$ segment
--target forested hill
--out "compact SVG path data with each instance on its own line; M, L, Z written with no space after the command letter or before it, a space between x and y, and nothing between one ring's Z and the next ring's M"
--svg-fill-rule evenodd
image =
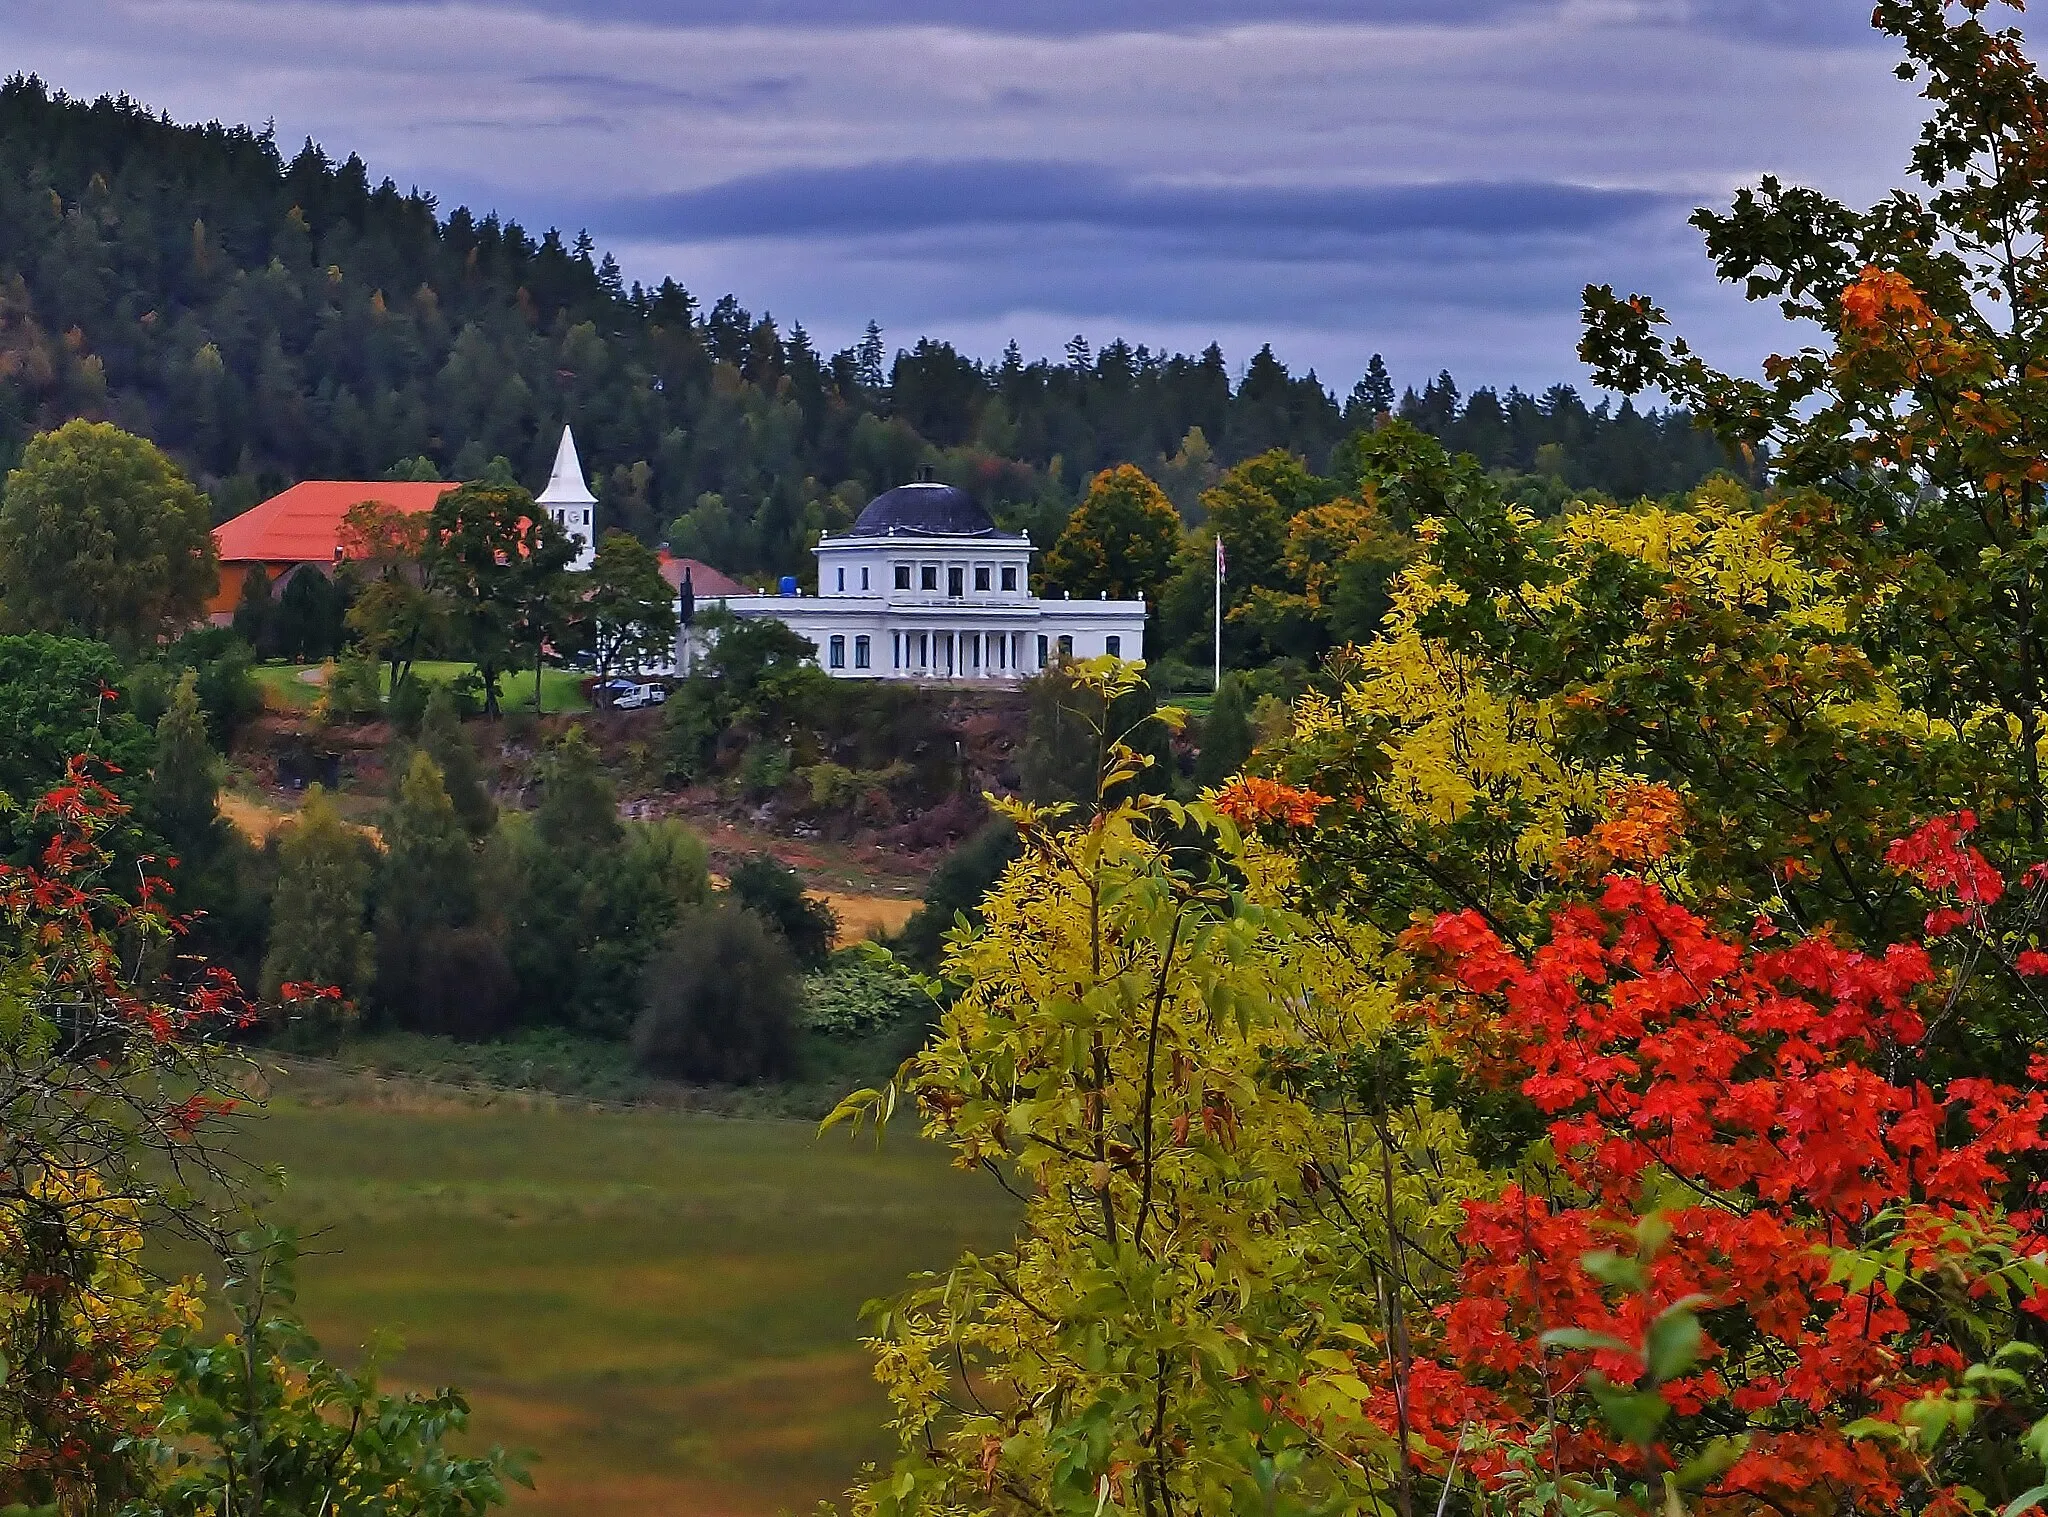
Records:
M500 455L529 483L544 474L560 421L573 421L606 521L743 572L793 567L811 530L844 525L866 497L931 465L1048 542L1091 472L1124 461L1152 470L1186 512L1219 467L1279 445L1318 465L1344 433L1389 405L1493 466L1622 496L1678 490L1726 462L1719 448L1678 416L1588 407L1565 386L1538 397L1480 389L1462 400L1447 374L1399 400L1379 366L1341 397L1261 351L1234 388L1222 352L1168 356L1116 341L1094 353L1078 338L1062 361L978 363L929 338L893 355L873 328L860 347L826 355L805 334L722 298L707 309L672 281L628 288L609 254L461 208L443 216L431 195L372 183L360 158L335 163L311 144L287 159L267 133L173 124L126 100L73 101L17 76L0 93L0 464L9 464L29 434L78 414L106 417L169 448L209 492L222 519L299 477L478 476Z

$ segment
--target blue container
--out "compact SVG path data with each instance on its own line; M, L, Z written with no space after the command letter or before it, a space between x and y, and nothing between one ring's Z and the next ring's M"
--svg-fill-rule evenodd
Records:
M780 578L780 595L787 597L794 597L798 595L798 581L796 576L786 575Z

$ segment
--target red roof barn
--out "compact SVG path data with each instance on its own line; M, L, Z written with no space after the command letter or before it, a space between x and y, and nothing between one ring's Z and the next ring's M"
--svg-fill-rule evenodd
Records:
M221 581L208 611L217 623L231 618L249 570L260 563L273 581L281 580L302 566L313 566L330 573L341 550L341 523L351 507L370 500L410 514L425 513L456 484L443 482L304 481L267 500L214 529Z

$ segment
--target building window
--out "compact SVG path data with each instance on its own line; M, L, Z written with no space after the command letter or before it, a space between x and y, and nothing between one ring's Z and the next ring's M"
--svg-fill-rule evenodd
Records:
M938 567L934 565L924 565L921 569L920 585L922 590L934 592L938 589Z
M867 670L870 666L870 637L860 634L854 638L854 668Z
M840 593L844 593L846 586L845 571L843 567L836 569L836 590Z
M1001 669L1007 667L1007 638L998 635L991 638L991 653L992 663L995 668Z
M918 654L917 663L920 668L929 667L930 661L930 634L920 633L918 637Z
M974 586L977 592L988 592L991 587L991 571L988 565L977 565L974 570Z
M895 589L906 591L911 588L911 566L904 564L896 564L894 575Z
M1063 660L1071 659L1073 655L1073 639L1071 635L1061 635L1058 639L1058 649L1059 657Z
M845 668L846 641L844 637L835 635L830 638L829 647L829 664L832 669L841 669Z
M1040 634L1037 639L1038 666L1042 668L1046 666L1048 659L1049 641L1046 635Z
M1013 565L1005 565L1001 570L1001 590L1008 592L1014 592L1017 588L1017 568Z
M861 578L860 583L861 590L865 592L869 589L869 567L863 566L860 571Z
M969 635L969 650L970 667L976 670L981 669L982 655L982 639L979 633Z
M1109 657L1121 657L1121 641L1119 636L1111 635L1105 639L1105 651Z
M948 568L948 597L953 598L960 598L964 593L964 570L960 567L954 566Z
M903 635L899 632L892 632L892 668L899 669L903 668Z

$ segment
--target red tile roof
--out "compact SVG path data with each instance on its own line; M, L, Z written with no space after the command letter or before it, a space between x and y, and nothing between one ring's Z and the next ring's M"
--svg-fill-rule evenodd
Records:
M737 581L700 560L672 557L664 550L660 555L660 572L671 588L680 591L685 565L690 569L693 593L698 599L749 595L755 593Z
M413 515L430 510L442 494L457 487L453 483L401 482L303 481L214 529L218 555L222 562L331 563L339 543L342 520L352 506L372 499Z

